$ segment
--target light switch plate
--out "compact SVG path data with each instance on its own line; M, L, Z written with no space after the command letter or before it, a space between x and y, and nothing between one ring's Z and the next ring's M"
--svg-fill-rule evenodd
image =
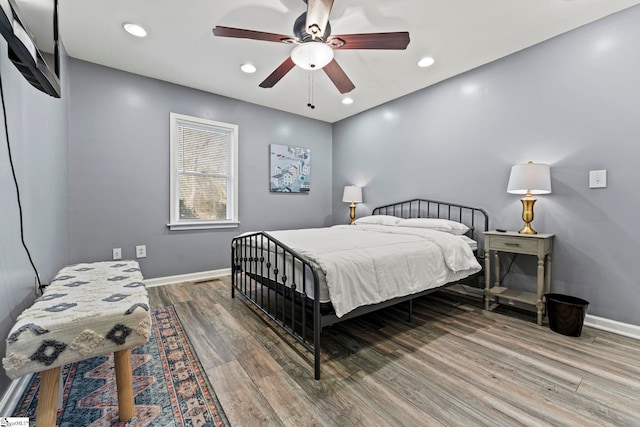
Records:
M593 170L589 172L589 188L605 188L607 185L606 180L607 170Z

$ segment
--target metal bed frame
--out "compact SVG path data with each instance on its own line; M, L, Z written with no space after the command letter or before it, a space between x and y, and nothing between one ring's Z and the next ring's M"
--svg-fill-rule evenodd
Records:
M319 300L320 285L318 272L311 261L301 254L264 232L257 232L233 238L231 249L232 272L231 285L231 294L234 299L236 290L259 310L278 325L314 356L314 379L320 380L320 336L323 328L355 317L403 302L409 301L409 321L411 317L412 300L441 289L440 287L386 301L378 304L360 307L339 318L332 311L330 304L321 304ZM414 199L406 201L378 207L373 210L373 215L392 215L404 218L440 218L452 220L466 224L470 229L467 235L478 242L476 254L481 266L484 266L483 232L488 230L488 214L482 209L446 202L421 199ZM313 298L309 298L308 279L313 283ZM296 269L301 280L296 283Z

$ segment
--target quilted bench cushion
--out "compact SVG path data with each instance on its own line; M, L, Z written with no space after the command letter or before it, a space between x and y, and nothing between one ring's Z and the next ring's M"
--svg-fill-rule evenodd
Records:
M20 315L6 340L6 356L2 361L8 377L14 379L26 374L53 368L91 357L125 349L145 343L149 338L151 325L147 292L139 266L135 260L77 264L63 268L32 306Z

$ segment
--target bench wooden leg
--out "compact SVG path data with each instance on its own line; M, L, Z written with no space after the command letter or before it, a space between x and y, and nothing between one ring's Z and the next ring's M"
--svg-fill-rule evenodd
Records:
M60 384L61 366L40 372L39 394L36 412L36 423L37 427L55 427L58 405L59 388Z
M114 352L114 357L117 389L119 412L119 418L121 422L128 421L134 417L134 403L132 379L131 362L130 364L131 353L129 348L121 351Z

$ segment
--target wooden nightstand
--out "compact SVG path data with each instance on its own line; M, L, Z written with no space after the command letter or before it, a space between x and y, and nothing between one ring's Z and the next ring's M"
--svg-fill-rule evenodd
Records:
M542 234L528 235L515 232L505 232L489 231L484 233L485 261L485 288L484 295L485 309L489 310L490 297L495 296L497 302L502 298L536 306L537 312L537 324L541 326L543 317L543 294L550 292L551 274L551 257L554 234ZM528 255L534 255L538 257L537 270L537 283L536 292L527 292L511 289L501 286L500 278L499 252L505 252ZM491 287L491 265L493 261L495 283Z

